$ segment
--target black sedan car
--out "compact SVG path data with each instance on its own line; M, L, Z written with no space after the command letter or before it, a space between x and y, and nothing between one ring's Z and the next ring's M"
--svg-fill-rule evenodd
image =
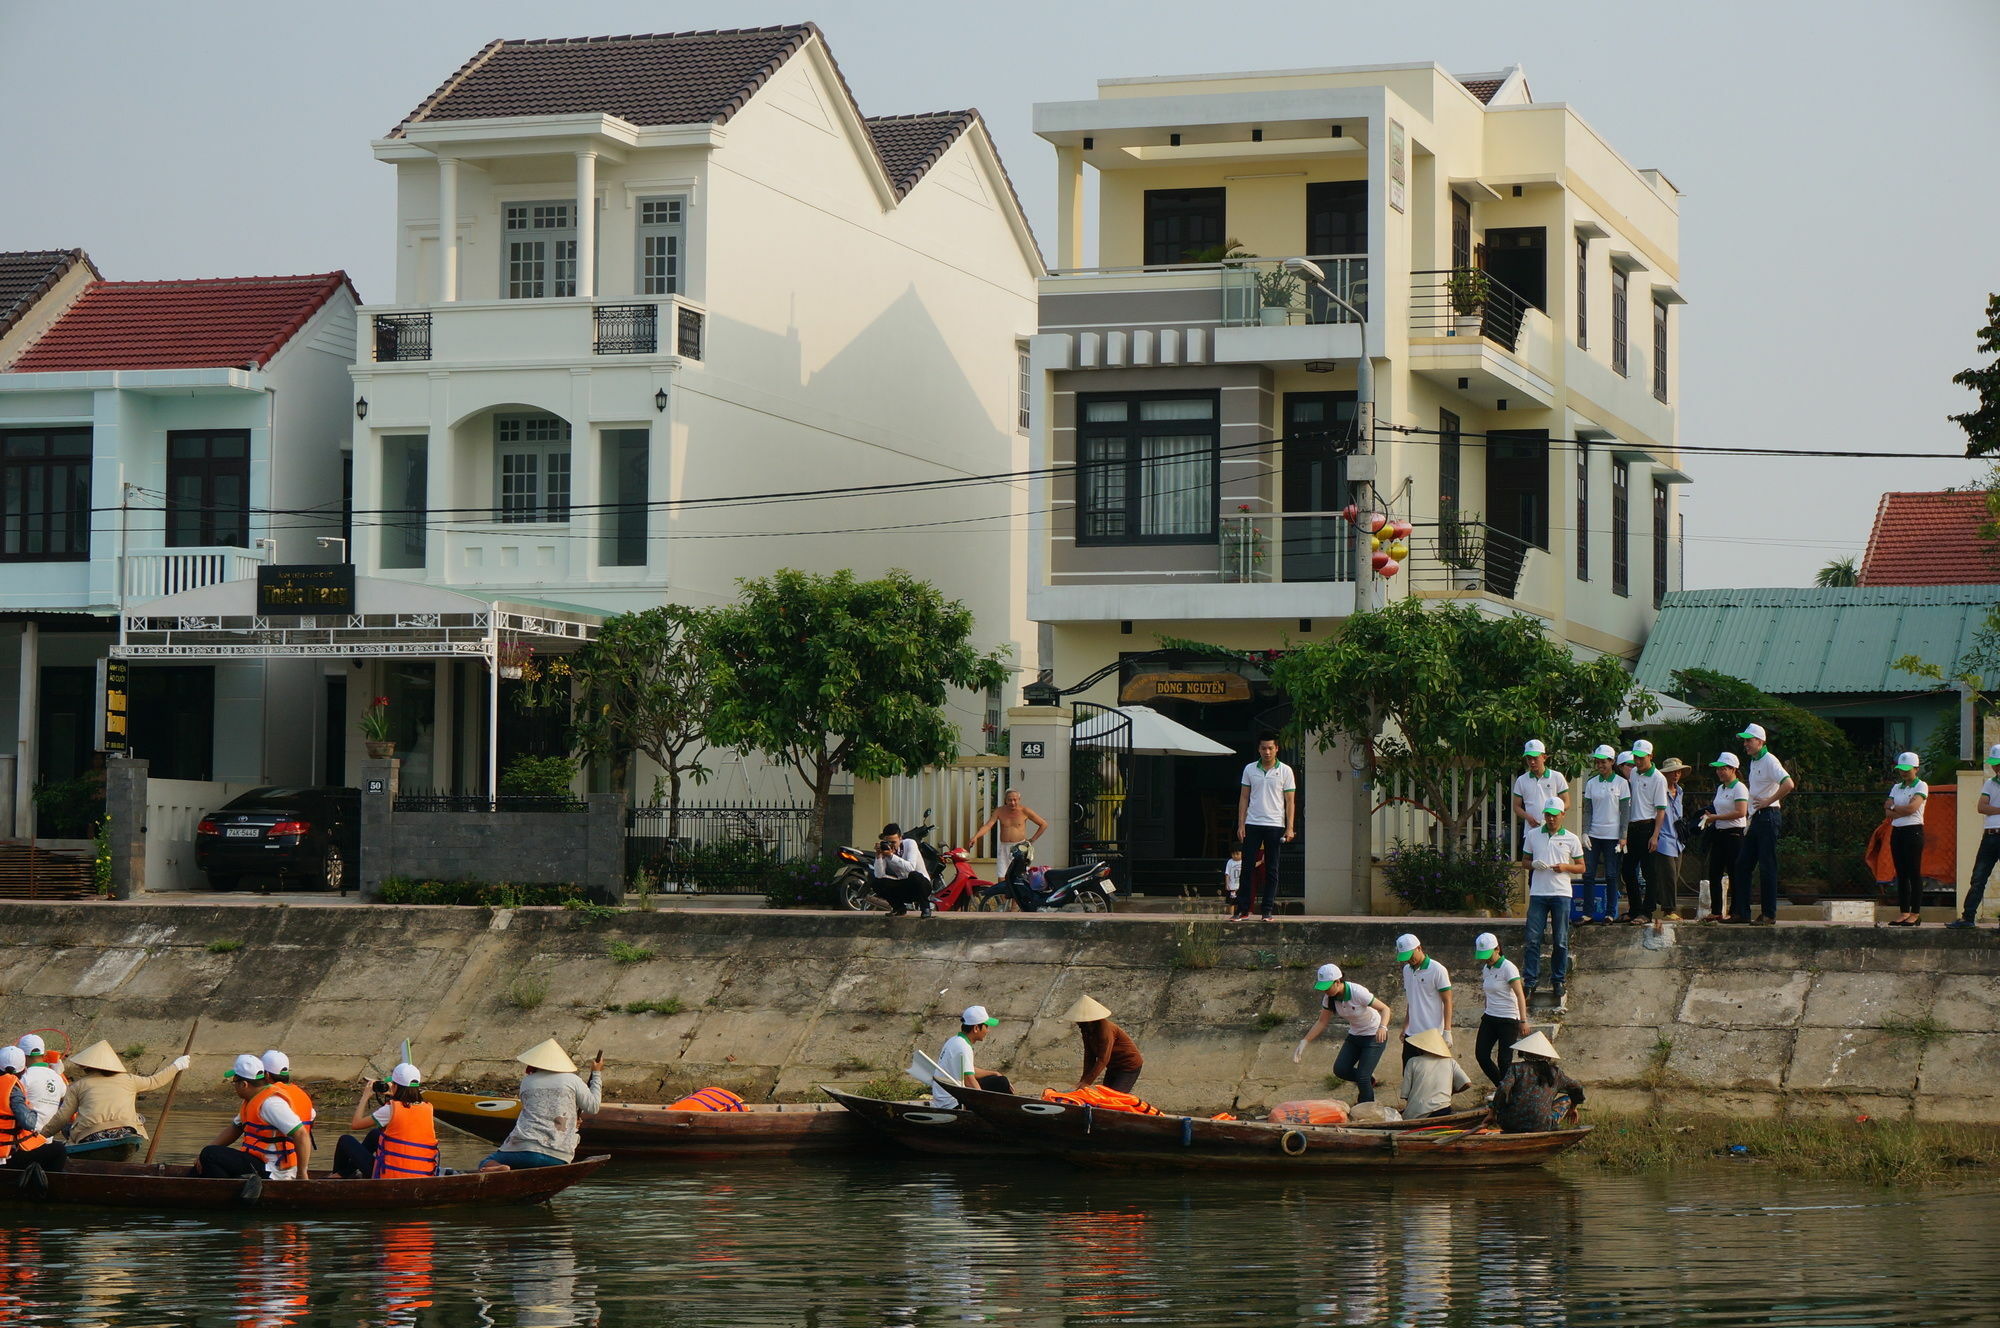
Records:
M251 790L203 818L196 828L196 867L206 873L214 890L234 890L244 876L278 879L279 885L314 886L336 891L344 890L359 859L360 790L342 787L264 787Z

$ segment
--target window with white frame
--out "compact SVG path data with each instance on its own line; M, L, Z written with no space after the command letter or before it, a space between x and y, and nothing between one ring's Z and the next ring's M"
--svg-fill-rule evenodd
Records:
M686 201L680 197L654 197L638 199L637 245L638 293L644 295L678 294L684 290L684 261L686 238Z
M576 292L577 232L575 203L558 201L509 204L503 207L503 289L507 299L522 299L575 296Z
M495 421L495 505L497 520L504 522L567 522L571 498L571 436L568 421L545 415L498 416Z
M1031 423L1032 387L1030 353L1026 344L1017 344L1017 431L1023 434L1030 432Z

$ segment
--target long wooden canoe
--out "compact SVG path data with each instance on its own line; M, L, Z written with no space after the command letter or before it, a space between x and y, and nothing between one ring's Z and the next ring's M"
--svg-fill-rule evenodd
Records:
M1588 1128L1528 1134L1370 1130L1246 1121L1225 1122L1190 1117L1101 1110L947 1084L962 1104L1007 1137L1075 1163L1110 1166L1171 1166L1230 1169L1297 1170L1348 1168L1486 1168L1536 1165L1575 1145L1590 1132Z
M580 1149L617 1158L730 1156L847 1150L878 1145L880 1136L837 1103L751 1104L742 1112L674 1111L663 1105L606 1102L597 1113L580 1121ZM517 1098L427 1091L423 1098L434 1106L436 1118L496 1143L506 1138L520 1110Z
M1489 1114L1488 1108L1481 1108L1422 1118L1361 1123L1351 1121L1341 1128L1377 1131L1399 1131L1473 1128L1483 1123Z
M597 1155L562 1166L403 1179L341 1179L319 1172L304 1180L264 1180L248 1198L244 1179L196 1178L192 1166L72 1160L62 1172L0 1170L0 1205L66 1204L161 1210L333 1211L406 1210L463 1205L530 1204L543 1202L598 1170L609 1158Z
M834 1101L894 1142L926 1154L953 1155L1033 1155L1038 1151L1025 1143L1014 1141L965 1108L938 1108L925 1103L903 1102L864 1097L821 1086Z

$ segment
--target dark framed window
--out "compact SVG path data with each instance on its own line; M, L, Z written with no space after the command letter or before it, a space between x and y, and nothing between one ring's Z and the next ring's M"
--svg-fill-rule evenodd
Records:
M1310 182L1306 190L1307 254L1317 256L1366 255L1368 246L1367 205L1367 181Z
M1219 248L1225 241L1226 188L1147 190L1144 196L1144 263L1148 265L1188 263L1192 254Z
M1654 300L1652 309L1653 355L1652 378L1652 389L1655 397L1662 402L1668 401L1668 307L1665 302Z
M649 430L643 428L606 429L601 432L600 477L606 514L600 545L600 564L606 566L643 566L647 563L648 543Z
M89 559L91 526L90 495L92 433L89 428L14 430L0 432L0 511L5 527L0 529L0 559L11 561L77 561Z
M1077 540L1079 544L1139 544L1212 543L1216 538L1219 459L1219 393L1163 392L1078 396Z
M1511 534L1523 542L1545 550L1549 549L1549 438L1547 430L1493 430L1486 434L1486 527Z
M1472 267L1474 258L1472 205L1466 197L1454 192L1451 197L1452 211L1452 267L1456 270L1462 270Z
M1656 609L1661 606L1668 587L1669 529L1669 487L1664 481L1655 480L1653 485L1652 504L1653 605Z
M1448 410L1439 410L1439 479L1438 506L1441 522L1455 520L1462 506L1461 478L1462 454L1461 420L1457 414Z
M215 431L170 431L167 436L167 462L166 543L170 547L248 546L249 436L247 429Z
M1611 525L1612 553L1612 588L1615 595L1628 596L1630 592L1629 559L1630 509L1630 464L1623 460L1614 460L1612 474L1612 516Z
M409 569L425 567L427 557L428 493L428 435L411 435L386 435L381 439L382 515L380 537L380 566L387 569Z
M1547 311L1548 278L1546 246L1546 229L1542 227L1489 228L1484 235L1484 268L1491 278L1510 289L1529 305Z
M1582 349L1588 349L1588 270L1589 237L1579 233L1576 237L1576 264L1575 287L1576 313L1576 345Z
M1611 366L1622 377L1628 374L1629 308L1629 276L1625 270L1613 267L1611 278L1611 311L1612 333Z
M1575 445L1577 458L1575 475L1576 495L1576 578L1580 581L1589 581L1590 506L1589 501L1589 447L1580 440Z

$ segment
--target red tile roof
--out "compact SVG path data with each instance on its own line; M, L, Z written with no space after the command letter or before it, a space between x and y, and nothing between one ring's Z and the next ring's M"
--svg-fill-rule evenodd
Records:
M865 124L899 198L905 196L963 133L981 118L975 109L868 118Z
M343 289L360 302L344 271L304 276L231 278L148 282L98 282L87 288L74 305L11 366L11 372L264 366L327 301Z
M486 45L390 132L393 138L415 123L515 116L590 113L612 114L641 127L726 122L790 57L820 33L809 23L759 28L534 40L497 40Z
M100 275L83 249L49 251L17 251L0 253L0 335L4 335L77 264L82 264L94 279Z
M1461 84L1475 97L1483 103L1489 103L1504 83L1504 78L1462 79Z
M2000 543L1981 535L1981 528L1994 520L1986 492L1895 492L1883 494L1860 571L1859 586L1914 586L2000 583Z

